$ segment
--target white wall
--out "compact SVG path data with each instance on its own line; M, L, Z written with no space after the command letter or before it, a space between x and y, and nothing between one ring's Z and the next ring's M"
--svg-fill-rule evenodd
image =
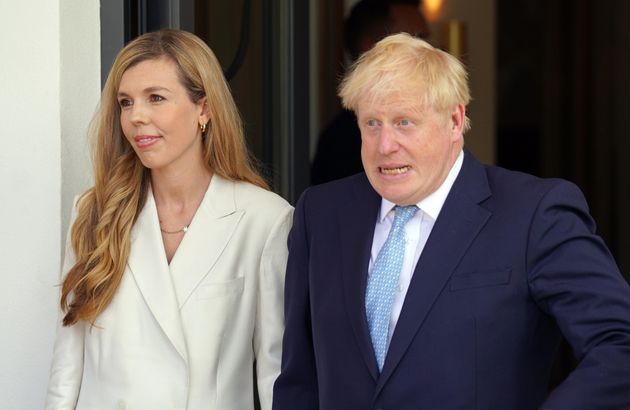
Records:
M86 139L89 123L96 109L100 93L100 75L101 77L99 0L60 0L60 30L61 34L60 51L61 58L60 87L61 98L60 111L61 122L62 206L62 229L64 242L74 197L93 184L90 157Z
M0 190L2 197L0 205L0 334L0 406L4 409L42 409L48 375L56 318L61 245L64 228L62 224L62 203L68 204L75 191L80 190L88 171L84 169L83 160L85 126L94 108L99 90L99 35L98 0L26 0L18 1L0 0L0 53L3 57L0 70Z

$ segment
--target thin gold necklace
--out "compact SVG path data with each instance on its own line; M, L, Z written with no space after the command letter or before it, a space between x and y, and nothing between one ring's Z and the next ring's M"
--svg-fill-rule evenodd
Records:
M161 220L160 223L160 231L166 234L173 234L186 233L189 227L189 224L178 230L174 231L169 231L162 229L161 224Z

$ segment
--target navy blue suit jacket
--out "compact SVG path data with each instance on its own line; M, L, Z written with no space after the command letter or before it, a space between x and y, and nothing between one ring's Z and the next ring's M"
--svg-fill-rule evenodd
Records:
M466 151L463 166L438 217L415 270L382 370L379 375L369 335L364 306L364 298L372 238L381 199L363 174L308 189L297 204L289 242L282 369L274 389L273 410L458 409L499 410L564 409L569 410L630 409L630 290L601 238L595 234L595 226L579 188L565 181L543 179L480 164ZM580 364L554 392L548 393L549 371L562 334L569 342Z

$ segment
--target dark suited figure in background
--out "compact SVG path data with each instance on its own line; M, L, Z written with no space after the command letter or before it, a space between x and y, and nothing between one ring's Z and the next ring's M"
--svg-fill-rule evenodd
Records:
M344 25L345 47L352 61L356 60L360 54L370 49L374 44L387 35L400 32L406 32L420 38L427 38L430 33L427 23L419 8L419 0L362 0L353 7ZM355 174L363 171L360 154L361 143L360 132L356 122L356 117L352 111L343 108L320 135L311 171L311 183L315 185Z
M464 132L470 127L465 111L470 99L466 70L456 58L408 34L396 34L383 39L356 61L339 88L343 105L356 112L362 140L361 155L366 172L306 189L296 206L289 242L285 297L285 326L281 372L274 385L273 410L357 410L374 409L397 410L577 410L630 409L630 290L602 239L598 236L583 195L573 183L558 179L544 179L480 163L464 147ZM562 336L569 342L578 361L577 367L550 393L548 387L552 363Z

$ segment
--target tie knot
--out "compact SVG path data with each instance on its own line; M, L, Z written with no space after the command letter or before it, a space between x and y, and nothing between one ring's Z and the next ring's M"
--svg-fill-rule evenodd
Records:
M404 226L416 213L419 209L415 204L410 206L405 206L403 207L399 206L395 206L394 211L395 211L395 215L393 223L393 226L396 227Z

